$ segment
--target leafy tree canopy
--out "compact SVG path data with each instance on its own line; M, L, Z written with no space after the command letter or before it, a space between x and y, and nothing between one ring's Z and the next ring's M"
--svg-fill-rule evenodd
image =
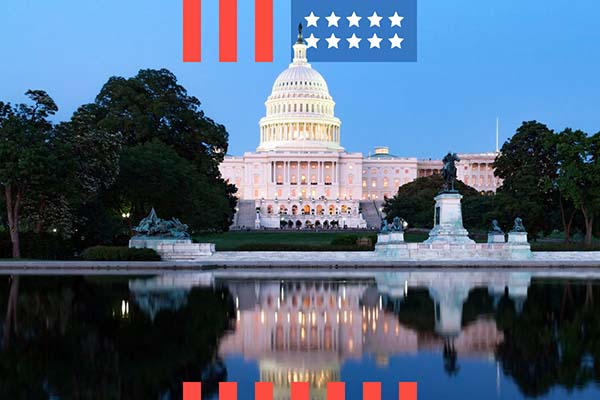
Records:
M412 182L401 186L394 197L386 200L383 210L389 222L397 216L407 220L412 227L423 228L431 228L433 224L435 199L443 186L443 180L439 173L431 176L419 178ZM492 210L493 204L493 197L481 194L475 189L458 180L454 186L463 196L463 223L467 229L484 229L491 223L489 214Z

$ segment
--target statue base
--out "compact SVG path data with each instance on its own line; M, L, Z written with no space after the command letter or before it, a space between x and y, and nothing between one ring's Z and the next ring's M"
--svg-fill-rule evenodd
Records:
M212 256L215 252L215 244L209 243L193 243L191 239L181 239L162 237L137 236L130 239L129 244L129 248L149 248L154 250L160 255L162 260L187 261L196 259L200 257Z
M461 200L463 196L456 192L446 191L435 197L434 228L429 232L429 237L424 243L428 244L437 243L460 244L474 244L475 242L468 237L468 232L463 226L462 217Z
M493 232L489 232L488 235L487 243L505 243L505 237L504 233Z
M192 240L187 238L179 239L159 236L155 237L149 236L135 236L130 239L129 244L129 248L149 248L154 250L158 252L159 246L163 244L192 244Z
M525 244L529 243L528 242L527 237L528 236L527 232L518 232L511 231L508 235L508 243Z

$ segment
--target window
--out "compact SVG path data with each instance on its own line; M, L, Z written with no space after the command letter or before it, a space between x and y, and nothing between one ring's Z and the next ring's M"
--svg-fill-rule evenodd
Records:
M386 176L383 180L383 187L386 188L389 186L388 179Z
M351 185L353 184L353 175L351 174L349 175L348 176L348 184Z
M377 182L376 179L373 179L371 182L371 187L375 188L377 186Z
M253 183L256 185L260 183L260 175L258 174L254 174L253 179Z
M365 188L367 187L367 183L366 179L363 179L362 183L362 187Z

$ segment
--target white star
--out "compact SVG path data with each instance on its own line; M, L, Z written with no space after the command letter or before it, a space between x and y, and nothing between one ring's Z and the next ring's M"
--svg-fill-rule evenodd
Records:
M352 37L346 39L349 43L349 48L354 48L352 47L359 48L359 42L363 39L356 37L357 36L353 33Z
M392 49L396 47L401 49L401 44L404 40L404 38L400 38L395 32L394 37L388 39L391 43L391 47Z
M383 17L380 16L379 17L375 11L372 16L366 18L368 18L370 22L370 27L376 26L380 27L380 22Z
M376 34L372 34L374 35L370 38L367 38L367 39L370 43L370 48L375 48L373 47L380 48L380 43L383 39L378 37Z
M391 27L392 27L396 26L401 27L401 23L404 18L405 17L399 16L397 12L393 15L394 16L388 17L391 22Z
M332 11L331 15L328 17L324 17L327 19L328 23L328 27L333 26L339 27L338 26L338 22L340 18L341 17L336 16L334 12Z
M349 22L349 27L350 27L354 26L359 27L359 22L361 18L359 15L358 17L354 11L353 12L352 16L346 17Z
M338 48L338 43L340 40L341 39L334 36L333 32L329 38L325 38L328 43L328 48L332 48L333 47Z
M315 16L313 12L311 11L310 15L306 17L303 17L306 19L307 23L307 27L308 27L312 26L317 27L317 21L321 18L316 16Z
M311 33L310 37L305 38L307 44L307 48L311 48L312 47L317 48L317 43L320 39L316 37L315 37L313 33Z

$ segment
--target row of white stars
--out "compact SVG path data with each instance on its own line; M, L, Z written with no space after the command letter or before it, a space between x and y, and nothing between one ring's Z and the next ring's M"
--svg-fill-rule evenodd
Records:
M390 43L391 49L396 48L401 49L401 44L404 40L404 38L401 38L395 33L393 37L388 39ZM328 44L328 48L339 48L338 44L341 39L342 38L338 38L332 33L330 37L325 39ZM367 38L370 44L370 48L381 48L381 42L383 38L378 37L376 33L371 38ZM359 44L362 39L353 34L351 38L346 38L349 44L349 48L359 48ZM312 47L317 48L317 44L320 39L316 37L311 33L310 37L305 38L307 45L307 49Z
M317 28L317 22L321 17L316 16L312 10L310 14L311 15L304 17L307 22L307 27L313 26ZM349 27L355 26L359 28L359 22L362 18L353 11L351 16L346 17L349 23ZM366 18L370 21L370 27L376 26L381 27L380 23L383 17L378 15L376 12L373 12L372 16ZM338 22L341 18L332 11L331 15L325 18L328 22L328 27L334 26L339 27ZM396 11L393 16L387 18L390 20L391 27L397 26L401 28L401 24L404 17L401 16L400 17Z

